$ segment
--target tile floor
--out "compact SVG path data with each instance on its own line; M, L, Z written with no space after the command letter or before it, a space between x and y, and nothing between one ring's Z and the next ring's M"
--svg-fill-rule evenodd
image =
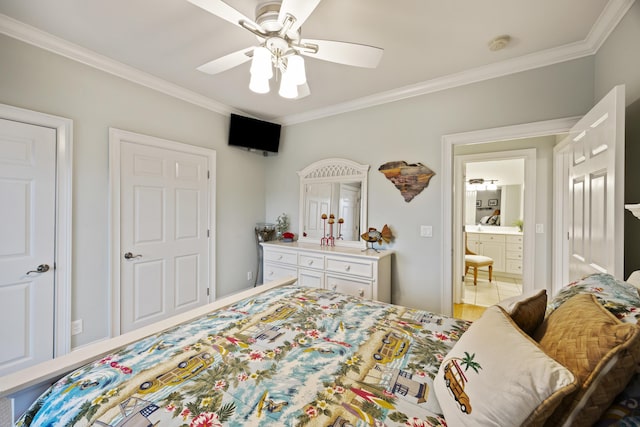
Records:
M479 272L477 286L473 286L473 275L469 274L465 277L462 302L466 304L470 304L479 306L488 307L495 304L501 300L522 294L522 284L521 279L517 279L497 276L494 275L492 283L488 281L488 275Z

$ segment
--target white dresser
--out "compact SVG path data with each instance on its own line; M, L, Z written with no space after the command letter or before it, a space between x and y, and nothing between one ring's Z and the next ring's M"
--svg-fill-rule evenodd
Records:
M265 282L293 276L298 278L298 284L305 286L323 288L347 294L390 303L391 259L392 251L384 251L376 252L370 249L363 251L359 248L339 247L322 247L318 244L302 243L263 242L262 244L264 252L263 276Z
M494 260L493 271L518 275L522 275L523 241L523 237L521 233L501 233L479 232L467 232L467 244L469 249L479 255L488 256Z

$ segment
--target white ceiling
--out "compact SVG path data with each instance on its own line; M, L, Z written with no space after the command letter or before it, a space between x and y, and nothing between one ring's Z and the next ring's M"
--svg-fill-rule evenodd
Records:
M255 44L255 36L183 0L0 0L0 28L0 32L63 54L217 111L239 111L265 119L287 124L389 101L587 55L594 53L634 0L394 0L323 0L302 27L302 37L355 42L381 47L385 51L377 69L364 69L311 59L306 60L311 96L298 100L287 100L279 97L274 89L267 95L254 94L248 89L249 63L214 76L203 74L196 67L218 57ZM255 6L265 0L225 0L246 16L253 18ZM501 34L511 34L512 42L506 49L495 52L488 50L488 41Z

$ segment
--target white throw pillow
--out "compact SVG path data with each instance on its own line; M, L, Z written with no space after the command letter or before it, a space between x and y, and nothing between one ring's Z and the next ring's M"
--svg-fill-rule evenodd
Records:
M502 307L494 306L489 308L462 336L443 361L434 382L434 389L448 425L455 426L523 426L542 425L565 396L576 389L576 380L570 371L551 358L526 334L516 325Z

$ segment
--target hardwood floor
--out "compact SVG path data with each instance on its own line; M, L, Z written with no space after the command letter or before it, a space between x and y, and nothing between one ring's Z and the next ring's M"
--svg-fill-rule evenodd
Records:
M485 307L475 305L462 303L463 304L454 304L453 317L466 320L473 321L477 320L484 312L487 308Z

